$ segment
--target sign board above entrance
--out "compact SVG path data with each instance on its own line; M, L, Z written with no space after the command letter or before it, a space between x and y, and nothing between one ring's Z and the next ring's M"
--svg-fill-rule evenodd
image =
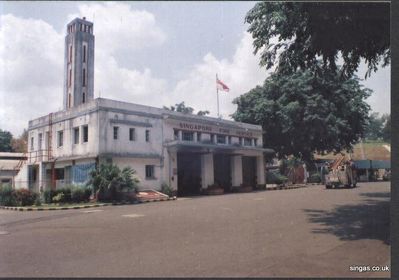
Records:
M234 129L221 127L210 125L206 125L194 123L180 122L177 124L173 124L174 128L182 130L187 130L192 131L209 133L222 134L241 137L257 137L258 135L250 131L248 131L244 129ZM261 134L261 132L258 133Z

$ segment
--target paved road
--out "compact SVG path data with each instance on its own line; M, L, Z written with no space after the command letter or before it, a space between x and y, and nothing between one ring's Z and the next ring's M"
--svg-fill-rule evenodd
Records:
M194 198L185 198L174 201L134 205L94 208L95 212L84 212L92 209L39 212L19 212L0 210L0 232L8 234L0 234L0 276L32 277L57 276L63 277L114 276L126 277L143 276L231 276L252 277L256 276L315 277L330 276L365 277L390 276L390 272L352 272L348 266L362 265L377 266L390 265L389 218L390 183L362 183L355 189L327 190L320 186L312 186L300 189L248 193Z

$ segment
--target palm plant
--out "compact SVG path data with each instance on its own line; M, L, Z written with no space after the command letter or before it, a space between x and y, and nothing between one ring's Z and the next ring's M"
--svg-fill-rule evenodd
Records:
M110 199L114 200L117 198L117 194L124 190L132 190L137 191L137 186L139 182L138 178L135 176L136 172L135 170L129 167L126 167L121 170L117 165L113 164L101 164L99 168L95 169L90 172L90 179L87 184L92 186L94 192L99 198L110 196Z

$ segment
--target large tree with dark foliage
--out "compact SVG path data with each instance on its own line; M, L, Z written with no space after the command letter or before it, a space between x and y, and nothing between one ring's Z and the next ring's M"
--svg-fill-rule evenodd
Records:
M285 158L289 155L293 155L308 162L312 160L313 152L339 152L344 149L351 149L351 146L363 136L370 108L364 100L371 95L371 90L360 87L358 78L345 79L336 72L325 72L322 78L309 70L283 75L273 74L266 79L263 86L258 86L236 99L232 102L238 105L237 110L233 115L234 120L262 125L264 133L264 146L276 150L278 158Z
M7 131L0 129L0 152L12 152L12 148L11 143L13 137L11 133L8 131Z
M179 103L174 106L166 107L168 106L163 106L163 109L179 112L186 114L193 114L195 109L189 106L186 106L184 101ZM202 116L208 115L210 112L207 110L203 111L201 110L197 112L197 115Z
M261 64L269 69L276 65L278 73L294 72L299 69L312 69L317 62L317 58L321 58L324 67L334 71L339 68L343 76L350 77L356 71L362 58L368 65L366 76L375 71L380 63L384 66L390 63L390 3L352 3L344 2L340 3L304 2L259 2L248 12L245 21L251 25L248 30L254 38L255 53L261 52ZM342 67L337 67L336 62L341 55L343 62ZM273 45L274 37L279 41Z

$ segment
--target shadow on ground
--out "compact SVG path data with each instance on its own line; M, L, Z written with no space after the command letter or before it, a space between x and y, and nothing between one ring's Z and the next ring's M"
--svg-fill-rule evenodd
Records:
M330 211L313 209L303 209L308 216L310 222L320 225L319 227L314 229L312 233L329 234L334 234L342 240L376 239L382 241L386 244L390 245L390 238L389 234L390 230L390 193L382 192L375 193L363 193L359 195L369 198L364 200L360 204L352 205L347 205L337 206L334 210Z

